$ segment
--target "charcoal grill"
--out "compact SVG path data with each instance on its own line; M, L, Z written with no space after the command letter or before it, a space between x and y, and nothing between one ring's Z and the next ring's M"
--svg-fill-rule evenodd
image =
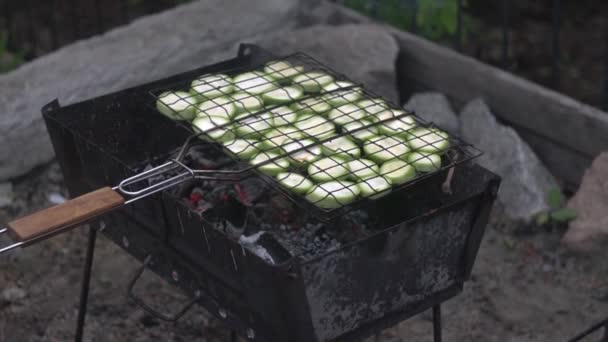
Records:
M76 338L81 339L96 235L100 231L143 263L132 280L128 295L147 312L163 320L176 321L193 305L199 304L237 333L253 341L356 341L433 307L435 339L440 340L440 303L458 294L471 271L500 181L496 175L472 162L479 151L454 137L452 154L446 154L442 167L394 189L387 195L375 200L364 200L333 210L322 210L299 199L253 168L242 167L215 144L192 138L192 127L158 113L153 104L161 91L177 88L202 74L251 70L278 57L254 45L242 44L235 58L154 82L64 107L56 100L43 107L43 115L70 195L74 197L108 185L117 184L142 172L169 165L180 182L169 189L154 187L160 181L144 177L151 187L129 205L119 207L91 224ZM150 307L131 290L144 270L151 270L186 292L192 299L175 314L162 313ZM216 163L213 174L224 167L240 177L196 179L187 164L198 157ZM212 208L200 209L192 198L193 189L219 194ZM280 59L297 59L301 64L323 70L340 79L347 79L306 55L297 53ZM22 248L52 234L21 242ZM250 201L265 204L257 208ZM141 186L132 192L140 194Z

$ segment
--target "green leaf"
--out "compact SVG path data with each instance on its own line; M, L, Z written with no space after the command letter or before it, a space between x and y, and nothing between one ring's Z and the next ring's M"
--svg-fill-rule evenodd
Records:
M549 207L554 210L558 209L562 207L563 207L565 200L565 196L564 196L559 188L554 188L550 190L550 191L547 199Z
M551 219L558 222L563 223L568 222L576 218L577 214L576 210L569 208L565 207L567 208L562 208L551 213Z
M541 212L536 218L536 222L537 226L542 226L546 225L549 221L550 217L548 213L546 212Z

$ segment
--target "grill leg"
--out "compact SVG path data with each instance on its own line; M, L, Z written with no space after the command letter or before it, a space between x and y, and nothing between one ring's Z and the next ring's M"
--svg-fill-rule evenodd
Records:
M433 314L433 330L434 342L441 342L442 340L442 333L441 312L441 308L440 304L433 306L432 310Z
M238 340L237 334L235 330L231 330L230 337L230 342L237 342Z
M80 301L77 322L75 337L75 342L81 342L82 340L84 326L88 300L88 296L91 274L92 265L94 253L97 231L92 225L90 225L89 232L87 249L82 282L81 286Z

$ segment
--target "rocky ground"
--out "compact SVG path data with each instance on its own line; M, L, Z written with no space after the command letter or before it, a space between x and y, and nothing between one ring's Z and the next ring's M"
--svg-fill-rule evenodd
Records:
M606 254L583 258L566 253L558 242L563 232L559 229L548 231L518 226L505 219L500 208L495 208L471 279L462 294L444 305L444 332L446 341L558 341L574 335L608 314L608 259ZM79 286L86 243L86 229L79 229L33 246L0 257L0 341L67 341L73 337L78 301ZM125 292L129 276L140 264L103 236L97 243L85 341L224 341L228 339L227 330L200 308L194 309L176 324L163 323L144 313L126 299ZM49 205L49 200L64 192L60 173L56 164L52 163L14 183L14 198L11 205L0 210L0 223L24 213ZM431 314L426 313L387 330L378 338L382 341L432 341ZM137 288L154 305L171 310L185 299L178 291L153 275L147 274Z

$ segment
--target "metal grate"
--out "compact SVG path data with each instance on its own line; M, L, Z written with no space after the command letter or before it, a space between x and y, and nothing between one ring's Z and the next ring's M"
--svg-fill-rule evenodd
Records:
M322 220L335 218L358 206L392 191L404 188L424 178L430 177L480 155L479 150L412 113L407 112L325 66L306 54L296 53L251 69L230 69L214 76L204 75L193 81L183 81L151 90L157 109L180 123L201 138L212 142L235 160L251 161L232 173L244 176L251 170L297 204L311 211ZM276 176L277 171L301 174L300 183L290 184L290 189L282 186ZM296 190L312 179L316 181L314 196ZM388 189L382 179L390 181ZM384 171L381 178L377 178L379 171Z

